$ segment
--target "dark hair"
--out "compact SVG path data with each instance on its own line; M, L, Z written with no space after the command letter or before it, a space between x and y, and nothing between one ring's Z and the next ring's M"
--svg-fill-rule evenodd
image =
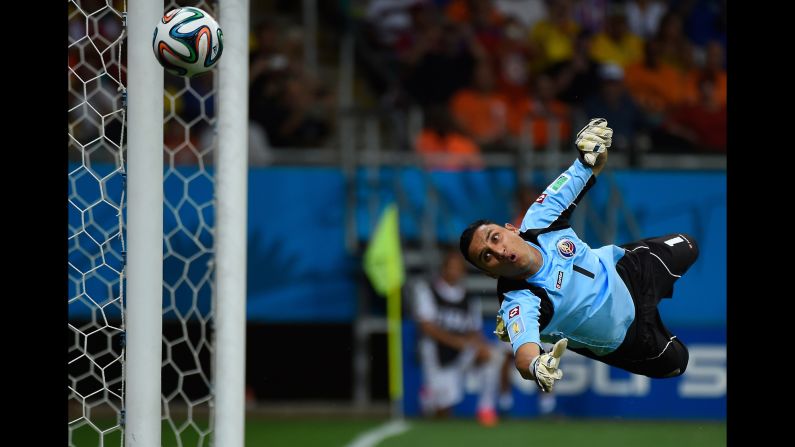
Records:
M470 224L461 234L459 248L465 259L473 265L477 267L477 266L469 257L468 251L475 232L480 226L485 225L495 224L495 222L488 220L484 219L480 219Z

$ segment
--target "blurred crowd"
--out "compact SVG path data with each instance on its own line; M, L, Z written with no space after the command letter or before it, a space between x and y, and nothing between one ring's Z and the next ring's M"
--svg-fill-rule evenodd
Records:
M274 19L265 19L254 27L249 64L249 117L257 132L263 133L271 147L288 147L293 148L322 146L331 133L333 124L334 102L331 90L319 77L304 66L304 34L302 28L295 24Z
M642 150L660 153L723 153L726 149L726 4L720 0L369 0L360 10L353 29L356 41L356 73L365 83L378 111L403 116L392 123L406 123L410 109L421 110L421 129L398 139L398 147L419 152L430 167L448 169L481 167L483 153L516 151L522 142L536 151L569 144L580 123L596 116L607 118L615 133L613 149L632 155ZM260 139L270 148L324 147L334 131L335 92L326 82L304 68L302 27L288 20L271 19L259 22L253 32L250 72L250 113L253 139Z
M456 168L476 165L481 152L515 150L520 138L527 138L536 151L569 141L586 117L606 117L614 131L613 150L694 153L720 153L726 150L726 4L720 0L620 1L594 0L371 0L367 9L366 58L368 79L382 102L398 109L420 104L425 116L423 128L409 143L438 167ZM441 165L432 157L444 152L456 154Z
M614 131L613 150L633 155L644 151L659 153L724 153L726 149L726 0L361 0L352 4L348 23L355 36L355 104L395 118L396 148L420 153L430 167L446 169L481 167L483 153L514 152L520 147L541 151L566 146L588 117L605 117ZM334 147L338 109L339 45L326 45L325 71L305 66L305 33L299 17L274 14L252 21L249 75L250 163L268 164L275 149ZM166 76L166 121L164 130L168 154L178 163L212 162L211 151L215 75L211 74L187 82L174 76ZM77 74L69 90L78 93L103 65L86 40L70 48L70 65ZM99 23L99 36L116 36L121 28L118 17L107 13ZM78 141L94 141L101 123L88 122L73 129ZM342 35L340 23L320 17L318 41L333 34ZM85 24L80 19L70 20L70 42L86 34ZM95 84L112 99L118 86L113 82L87 84L90 97ZM420 111L421 124L413 127L406 125L415 111Z

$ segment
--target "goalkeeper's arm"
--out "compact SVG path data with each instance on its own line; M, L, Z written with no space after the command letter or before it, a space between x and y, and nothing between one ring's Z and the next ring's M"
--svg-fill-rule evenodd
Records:
M545 392L551 392L554 386L555 381L561 379L563 374L558 367L560 358L565 350L567 345L567 339L562 339L555 344L551 353L542 353L540 346L535 343L525 343L518 348L515 354L515 366L525 380L534 380L541 390Z

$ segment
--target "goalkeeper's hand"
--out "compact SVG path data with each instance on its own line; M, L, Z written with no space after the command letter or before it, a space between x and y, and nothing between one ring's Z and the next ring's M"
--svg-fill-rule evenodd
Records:
M602 118L593 118L577 135L575 142L576 146L580 152L581 160L586 164L593 167L598 156L609 148L612 142L612 138L613 130L607 126L607 120Z
M551 353L544 353L535 358L531 364L530 370L535 379L538 386L545 392L551 392L554 386L554 381L562 379L563 373L558 367L559 362L561 357L565 351L567 346L567 339L564 338L555 343Z

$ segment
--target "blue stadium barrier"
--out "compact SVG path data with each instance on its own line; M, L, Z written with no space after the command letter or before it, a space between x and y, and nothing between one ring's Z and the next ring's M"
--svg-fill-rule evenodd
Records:
M699 329L671 327L669 328L688 345L690 356L689 366L684 375L670 379L653 379L628 373L581 356L571 351L566 352L561 361L564 378L556 384L556 415L577 418L664 419L726 420L726 334L723 328L703 328ZM407 416L418 416L422 414L419 397L422 376L417 354L417 325L408 321L403 324L404 411ZM507 417L532 418L539 416L538 398L539 392L534 382L523 379L511 365L511 379L514 404ZM478 397L477 381L471 379L463 401L454 407L453 415L463 417L475 416ZM492 332L494 319L484 320L484 333L497 344Z
M249 173L248 318L253 321L352 322L356 313L357 281L361 274L360 260L345 251L345 177L338 168L251 168ZM701 258L678 283L673 300L668 300L660 307L665 321L674 326L723 328L726 320L726 172L654 172L616 171L613 176L644 237L684 231L695 237L701 248ZM511 169L491 169L479 172L423 172L417 169L396 169L382 168L377 185L368 183L368 172L362 168L357 174L357 228L359 240L367 240L374 223L368 194L377 187L376 213L393 199L399 202L401 233L404 240L418 240L421 214L428 201L427 188L430 183L439 194L437 230L439 240L454 242L466 224L478 218L487 218L500 222L512 221L514 217L511 208L516 187L515 171ZM172 249L188 258L195 249L194 238L208 244L213 236L205 229L215 221L211 207L203 208L201 217L193 207L183 206L174 214L166 209L164 223L166 231L172 230L178 221L185 227L184 236L172 240ZM609 179L600 179L588 195L589 204L598 212L603 211L610 192ZM204 203L212 197L212 185L199 179L187 188L188 195L195 203ZM185 190L182 182L166 181L164 193L168 197L181 198ZM182 263L166 263L163 276L171 278L183 275ZM88 255L69 254L69 262L84 270L90 263ZM199 278L206 272L206 262L192 264L188 274ZM616 236L617 244L631 240L629 229L620 224ZM68 310L74 316L88 316L89 308L76 304ZM102 284L86 284L94 297L107 293ZM587 227L582 236L592 246L602 245ZM210 295L198 297L200 309L209 306ZM90 182L78 183L69 188L91 188ZM187 177L196 169L184 166L180 171ZM70 222L80 218L79 213L69 212ZM109 220L117 219L114 213L106 213ZM76 292L70 283L70 297ZM85 196L96 193L86 189Z

